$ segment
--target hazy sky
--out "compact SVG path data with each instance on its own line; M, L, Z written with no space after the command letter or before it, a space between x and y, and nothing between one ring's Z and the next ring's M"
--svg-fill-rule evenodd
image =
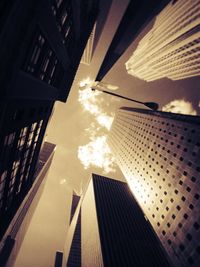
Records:
M140 107L130 102L116 99L106 95L93 96L89 101L90 107L98 107L91 112L85 109L79 100L80 96L79 89L79 85L80 81L87 78L94 79L99 69L106 51L122 15L128 1L114 0L113 4L104 28L104 30L97 46L90 66L80 65L69 96L66 103L56 103L54 113L48 127L46 140L57 144L57 149L41 200L34 216L20 254L17 261L16 266L30 267L33 266L46 266L55 259L53 252L57 250L61 250L64 244L69 216L70 199L72 190L73 189L80 193L90 176L91 172L102 174L119 179L123 179L122 174L113 162L112 156L104 145L104 138L108 135L109 131L106 127L102 126L105 117L109 118L114 116L116 109L121 106L129 106ZM143 101L154 101L160 103L160 110L164 105L169 111L169 107L176 109L179 104L179 109L186 110L191 113L195 111L200 114L199 104L200 98L200 92L199 87L200 81L199 77L176 81L172 81L167 78L148 83L127 74L125 66L125 63L132 54L142 36L151 28L152 22L135 41L106 76L103 81L121 87L116 93ZM102 150L107 163L101 168L92 165L97 157L102 155ZM35 258L30 261L30 256L36 254L39 261ZM94 153L94 144L99 150ZM90 156L91 162L84 160ZM109 168L115 171L110 172L106 174ZM102 120L98 119L100 115L104 116ZM42 244L42 252L39 244Z

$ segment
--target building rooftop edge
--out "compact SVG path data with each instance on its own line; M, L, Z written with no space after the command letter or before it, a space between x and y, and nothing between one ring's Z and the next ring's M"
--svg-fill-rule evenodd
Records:
M158 117L165 117L163 118L178 120L192 123L197 124L199 124L200 122L200 116L196 116L183 114L173 113L170 112L156 111L145 109L141 109L128 107L122 106L124 107L120 107L119 110L125 110L130 111L147 114L150 115L154 115Z

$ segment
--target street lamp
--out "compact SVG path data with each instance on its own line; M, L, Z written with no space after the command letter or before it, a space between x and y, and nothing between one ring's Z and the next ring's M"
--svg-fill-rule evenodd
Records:
M155 111L158 110L159 106L157 103L153 102L142 102L134 99L119 95L119 94L114 93L103 90L102 90L95 88L91 88L92 91L96 91L94 90L100 91L107 94L118 97L124 99L137 103L141 104Z

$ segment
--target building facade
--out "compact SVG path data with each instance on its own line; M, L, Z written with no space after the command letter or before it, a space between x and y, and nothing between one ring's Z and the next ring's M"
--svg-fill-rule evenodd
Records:
M191 266L199 266L200 262L200 248L199 244L200 236L200 207L199 203L200 199L200 144L199 140L200 132L200 118L192 116L129 108L121 108L116 115L111 130L108 142L117 162L127 181L137 201L150 222L157 235L171 259L176 267Z
M55 101L66 101L77 69L80 62L83 51L95 22L98 11L98 0L85 1L49 0L35 1L18 0L16 1L3 1L0 5L0 10L2 14L0 21L1 25L0 34L0 59L2 63L0 67L0 180L0 240L6 230L7 222L12 219L16 211L15 204L23 199L33 184L35 177L34 175L39 153L44 137L46 128L51 115Z
M45 184L45 179L53 158L56 146L52 143L44 142L44 143L40 152L38 161L36 166L36 170L34 176L34 182L31 188L27 194L24 198L18 199L18 202L15 202L15 209L13 208L14 217L10 221L10 217L5 226L7 230L3 236L0 245L0 266L7 266L11 267L14 263L22 243L30 222L41 195Z
M123 182L111 179L101 176L93 174L88 187L77 208L75 215L71 222L69 230L71 237L71 246L68 252L67 261L67 266L85 266L90 267L111 266L125 266L130 267L135 266L139 267L146 266L171 266L161 245L150 225L133 196L127 184ZM66 266L66 260L63 265ZM73 233L71 236L71 229Z
M95 80L99 81L103 80L104 77L123 54L128 48L135 40L142 31L147 24L167 5L171 0L155 0L151 2L147 0L136 0L134 1L129 1L125 12L116 31L112 41L106 54L103 61Z
M89 38L88 39L87 44L84 50L84 52L81 59L81 63L85 65L90 65L92 61L94 53L95 50L101 35L105 25L106 20L112 4L113 0L99 0L99 8L98 19L97 19Z
M191 1L183 0L171 1L161 12L156 18L153 27L142 39L131 57L126 63L126 67L128 74L135 76L146 81L152 81L166 77L173 80L177 80L200 75L200 67L198 58L200 53L200 0Z

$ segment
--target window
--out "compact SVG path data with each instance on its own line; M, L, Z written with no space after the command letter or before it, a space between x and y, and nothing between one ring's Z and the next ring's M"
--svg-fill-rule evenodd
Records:
M0 183L0 200L2 198L3 194L3 192L5 185L7 175L7 171L5 171L1 174Z
M185 246L182 244L180 244L179 247L181 251L184 251L185 250Z
M4 140L4 145L6 145L11 146L9 145L13 144L15 136L15 133L10 133L12 134L7 135Z
M192 235L188 233L186 236L186 237L190 242L192 239Z
M200 226L196 221L193 225L193 227L197 230L199 230Z

